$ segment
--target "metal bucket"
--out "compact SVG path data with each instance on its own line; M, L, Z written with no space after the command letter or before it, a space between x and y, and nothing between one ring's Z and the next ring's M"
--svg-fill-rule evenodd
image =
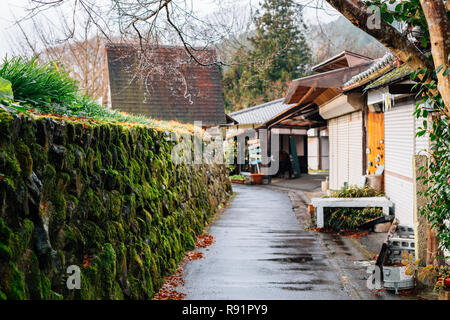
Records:
M376 175L372 174L374 175L368 175L366 176L368 185L372 188L380 192L383 191L383 176L381 175Z
M383 266L383 283L384 287L388 290L395 290L395 293L398 294L398 290L412 289L415 285L413 276L407 275L405 274L406 266Z

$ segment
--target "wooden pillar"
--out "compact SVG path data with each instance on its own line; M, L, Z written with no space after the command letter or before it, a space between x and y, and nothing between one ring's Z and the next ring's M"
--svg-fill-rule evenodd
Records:
M322 170L322 144L321 137L320 132L321 134L321 130L318 130L318 169L321 170ZM308 159L307 157L306 159Z
M414 210L414 222L415 244L415 258L420 259L421 265L430 264L429 259L435 259L428 255L430 249L434 250L432 244L429 225L425 217L420 214L420 208L427 203L428 199L417 193L419 192L423 193L426 189L426 185L423 185L423 180L417 180L418 177L423 176L423 172L419 168L427 165L428 158L424 155L415 155L413 158L413 166L414 202L413 206Z
M429 222L427 225L427 249L426 264L438 265L440 263L436 260L439 254L437 237L435 231L436 230L431 229L431 226Z

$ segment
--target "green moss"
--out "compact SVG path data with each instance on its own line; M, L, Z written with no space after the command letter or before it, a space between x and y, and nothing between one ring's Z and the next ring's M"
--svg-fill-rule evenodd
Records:
M97 149L96 152L95 157L93 159L93 166L94 170L98 172L99 171L102 169L102 157L101 153L99 149Z
M129 155L128 151L125 147L121 141L118 146L117 155L118 153L120 165L119 168L122 169L122 170L127 168L129 163Z
M364 90L374 89L375 88L391 83L396 80L409 76L412 72L412 71L406 63L396 68L390 72L380 77L369 85L364 88Z
M102 202L99 197L92 192L92 201L90 202L89 215L89 219L93 221L100 221L100 219L102 216Z
M16 259L23 255L27 248L29 248L31 244L31 241L34 228L34 225L32 221L28 219L22 220L22 226L17 232L13 234L12 249L13 254Z
M3 219L0 216L0 242L5 243L3 244L9 245L12 233L11 229L7 226L6 225Z
M190 232L186 232L182 235L184 235L183 239L185 244L185 248L188 250L193 250L195 247L195 241L191 233Z
M1 289L0 291L0 301L3 300L7 300L7 296Z
M196 234L200 233L208 216L214 211L217 204L226 200L225 185L226 179L214 179L225 173L211 168L214 178L210 181L201 175L208 167L199 167L195 170L184 165L176 166L170 161L170 147L162 134L146 128L126 128L114 125L85 125L69 122L64 130L57 122L39 119L39 123L32 121L25 124L23 137L18 137L18 144L11 144L7 139L0 142L0 173L10 193L4 193L5 186L0 191L0 201L6 201L6 210L2 208L0 214L7 217L8 227L0 217L0 298L65 299L124 299L124 293L127 299L150 299L163 283L165 275L173 271L186 250L194 248ZM33 223L25 218L28 196L27 179L33 170L43 184L40 212L49 233L52 248L58 252L52 264L41 268L31 239L34 227ZM65 287L64 268L71 264L82 266L81 291L68 291ZM63 152L63 166L57 152L46 146L51 137ZM57 165L57 171L51 164Z
M64 299L63 295L60 294L56 292L52 291L50 291L50 300L64 300Z
M110 299L115 296L114 291L115 287L116 267L116 255L114 249L110 243L106 243L103 248L103 250L99 256L100 262L99 269L101 274L100 275L102 290L102 297L106 299Z
M17 268L14 263L10 262L9 267L7 273L7 277L5 280L4 287L3 289L9 299L16 300L22 300L26 299L26 295L25 290L23 275Z
M117 245L116 250L116 274L118 278L121 283L125 284L127 280L127 250L123 242L121 242Z
M108 221L107 220L105 229L106 233L106 240L110 243L114 244L114 245L118 244L118 233L116 229L116 222L114 221Z
M8 261L12 258L13 254L11 248L8 246L2 243L0 243L0 262L3 261Z
M11 114L7 111L0 107L0 139L8 139L10 135L10 130L9 130L11 122L13 121L13 118Z
M81 226L81 231L85 240L85 252L91 254L95 254L100 251L102 246L105 241L105 232L95 223L91 221L87 221Z
M110 217L112 220L116 220L120 218L122 202L121 201L121 197L119 192L117 191L112 191L110 199L109 208L109 213Z
M80 231L76 226L70 226L66 225L64 228L65 238L64 249L70 252L74 252L76 253L81 252L83 247L85 243L85 239L83 235Z
M91 300L100 299L99 294L100 288L99 284L100 278L99 280L100 275L98 271L98 267L97 262L94 261L91 265L83 269L81 275L81 288L80 293L81 299L86 300Z
M75 161L76 157L75 156L75 149L73 145L69 145L67 148L67 154L65 160L65 170L69 172L73 170L75 166Z
M58 229L64 225L66 217L66 203L65 198L63 193L58 192L54 192L50 201L52 202L53 208L50 218L51 229L56 230L54 229Z
M92 175L94 172L94 160L95 156L94 152L92 148L89 148L86 153L86 168L88 175Z
M41 273L39 267L39 263L38 259L34 253L30 249L27 265L28 263L28 271L25 275L26 286L29 298L33 300L39 300L43 298L43 293L41 281L42 281Z
M36 122L32 119L28 117L24 117L22 122L21 131L21 138L25 144L26 145L30 145L35 142Z
M56 171L54 167L50 164L46 164L45 166L44 173L44 177L47 178L52 178L56 176Z
M21 175L22 171L19 161L14 157L11 156L12 152L9 150L4 150L4 151L0 149L0 174L1 172L4 176L13 178L14 180Z
M52 299L51 298L51 282L42 272L41 275L41 285L42 295L43 299L48 300Z
M33 165L33 169L39 177L42 177L44 172L45 165L47 164L48 160L48 155L46 150L40 145L36 143L34 143L31 148L32 154Z
M111 301L112 300L122 300L124 299L124 295L120 286L118 282L116 281L115 280L113 287L113 289L110 296Z
M57 188L59 192L64 193L68 184L70 181L70 175L64 172L59 172L57 176Z

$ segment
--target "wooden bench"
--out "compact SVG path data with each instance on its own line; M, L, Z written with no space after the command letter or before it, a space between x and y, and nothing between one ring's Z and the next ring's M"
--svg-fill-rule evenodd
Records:
M318 228L324 228L324 218L323 207L355 207L359 208L374 207L382 207L384 215L389 215L389 208L393 206L393 204L390 200L385 197L362 197L358 198L312 198L311 201L312 205L316 208L316 223Z

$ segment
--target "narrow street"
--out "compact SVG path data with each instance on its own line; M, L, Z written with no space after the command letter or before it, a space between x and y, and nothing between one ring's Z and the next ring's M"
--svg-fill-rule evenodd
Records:
M356 298L349 295L341 276L321 243L321 236L313 232L306 231L299 223L293 211L288 193L263 187L240 185L234 185L235 196L228 207L210 227L210 234L215 237L215 244L202 250L205 258L190 262L185 267L185 286L178 289L187 294L186 299L349 299Z

